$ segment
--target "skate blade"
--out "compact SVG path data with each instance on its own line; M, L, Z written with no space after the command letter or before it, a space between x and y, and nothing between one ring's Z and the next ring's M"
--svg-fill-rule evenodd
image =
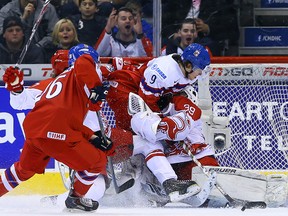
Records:
M97 210L98 209L90 211L86 211L79 209L75 209L65 208L64 207L63 212L68 213L77 214L81 213L82 214L86 214L95 213Z
M182 201L182 200L192 196L194 196L200 192L201 190L201 188L199 186L193 185L191 186L187 189L187 193L183 194L179 194L179 191L176 191L169 194L170 201L173 202L177 202Z

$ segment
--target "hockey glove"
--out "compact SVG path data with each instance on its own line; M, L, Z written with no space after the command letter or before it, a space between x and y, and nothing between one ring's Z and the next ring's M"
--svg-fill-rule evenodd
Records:
M97 131L93 133L97 136L97 137L91 140L90 139L90 143L96 147L97 148L103 151L107 151L112 149L113 145L112 140L107 137L106 136L106 141L101 132L101 131Z
M123 69L124 63L123 58L119 57L113 57L112 62L112 66L113 66L115 70L119 70Z
M23 83L24 85L23 76L24 76L23 72L11 66L10 67L6 69L4 74L3 75L3 80L5 83L5 88L9 91L17 93L21 93L23 90Z
M113 57L112 62L111 60L112 67L113 65L114 70L124 70L137 71L137 70L140 65L140 64L134 61L128 60L124 60L123 58L119 57Z
M98 102L103 102L101 101L105 100L106 96L108 93L109 87L109 83L103 83L103 85L101 86L97 86L91 89L91 93L89 99L90 97L91 102L94 104Z
M172 102L173 95L171 94L173 93L168 93L166 94L165 94L162 96L160 98L157 102L157 104L160 109L161 110L162 110L168 106L170 102Z

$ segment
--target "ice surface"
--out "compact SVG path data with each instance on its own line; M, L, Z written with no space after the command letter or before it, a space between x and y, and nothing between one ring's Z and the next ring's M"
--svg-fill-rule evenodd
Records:
M119 194L115 194L114 188L110 187L106 192L105 196L99 201L100 205L96 212L68 212L64 205L64 201L67 195L63 195L57 200L59 201L56 206L46 205L41 204L40 199L46 196L44 195L11 195L7 194L1 197L0 198L0 216L23 216L27 215L31 216L70 215L74 216L79 215L83 215L114 216L189 216L187 215L196 216L288 216L288 203L285 204L286 207L277 208L255 209L248 209L243 212L240 209L224 208L223 207L227 201L224 197L217 197L214 201L209 203L209 208L192 208L187 205L178 203L170 204L164 207L150 207L146 197L140 195L140 186L137 182L133 187Z
M282 216L287 216L288 208L277 208L255 209L247 209L244 213L240 209L222 208L191 208L174 204L167 207L158 208L148 207L139 207L141 206L133 207L129 206L125 200L120 200L124 197L116 195L120 198L115 199L115 196L107 196L105 201L100 202L100 207L95 213L88 213L89 215L93 214L101 216L120 216L124 215L131 216L165 216L184 216L188 215L199 216L221 216L225 215L234 216ZM29 196L27 195L23 196L17 195L18 196L7 195L0 198L0 216L23 215L35 215L39 216L60 215L70 215L74 216L88 214L85 212L68 212L63 205L51 206L44 206L40 204L40 199L44 196L34 195ZM114 203L116 207L109 206ZM106 201L110 199L110 203Z

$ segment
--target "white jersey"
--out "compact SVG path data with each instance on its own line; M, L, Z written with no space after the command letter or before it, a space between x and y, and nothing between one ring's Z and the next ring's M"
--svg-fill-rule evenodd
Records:
M37 89L24 88L24 90L19 94L15 95L11 93L10 94L10 104L12 108L17 110L32 109L34 108L36 99L42 92L41 90Z
M190 80L185 77L177 62L173 58L171 53L170 55L158 57L148 62L147 67L144 72L143 77L140 83L140 89L139 94L153 111L160 111L156 104L159 99L159 97L166 93L171 92L179 92L189 84L194 83L197 79Z
M146 52L143 45L142 40L135 37L135 41L125 45L115 38L110 34L105 33L104 34L102 33L96 46L96 49L100 56L122 57L132 57L147 56Z

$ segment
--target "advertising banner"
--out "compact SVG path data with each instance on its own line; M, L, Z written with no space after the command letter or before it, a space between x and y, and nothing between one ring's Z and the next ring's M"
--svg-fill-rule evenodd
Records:
M20 153L24 143L24 135L22 125L24 119L29 110L15 110L10 106L9 99L10 101L9 93L2 85L0 88L0 96L1 100L0 105L0 169L5 169L11 166L15 162L19 160ZM54 160L52 159L48 164L47 168L54 169Z
M288 36L287 38L288 32L288 28L282 27L275 28L273 27L245 27L244 30L244 46L249 47L270 47L288 46Z
M287 8L288 6L288 0L261 0L261 7L264 8Z

